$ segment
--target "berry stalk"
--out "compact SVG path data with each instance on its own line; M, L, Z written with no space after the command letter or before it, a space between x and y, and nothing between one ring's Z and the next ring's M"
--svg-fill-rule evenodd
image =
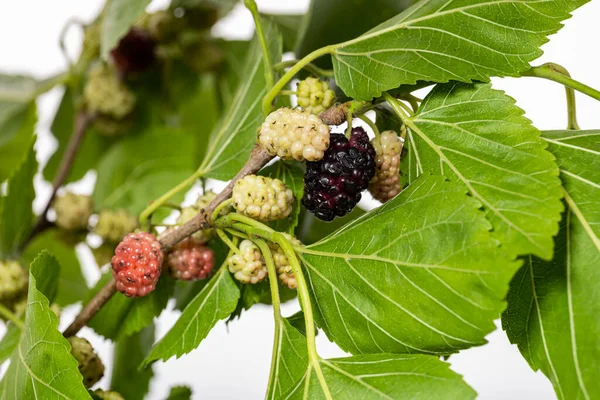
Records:
M571 78L558 70L556 64L548 63L541 66L533 67L528 70L521 73L521 76L530 77L542 78L554 81L574 90L578 91L600 101L600 91L593 88Z
M10 320L13 323L20 329L24 328L24 324L22 320L21 320L12 312L2 304L0 302L0 315L6 319L6 320Z
M299 61L286 72L264 97L262 107L264 115L267 115L271 112L273 100L277 95L294 76L314 60L324 55L332 53L337 47L336 45L331 45L323 47L312 52Z
M257 5L254 0L244 0L244 4L251 13L253 17L255 24L256 29L256 33L259 39L263 55L266 84L268 88L272 87L274 83L274 79L273 68L266 38L263 30Z

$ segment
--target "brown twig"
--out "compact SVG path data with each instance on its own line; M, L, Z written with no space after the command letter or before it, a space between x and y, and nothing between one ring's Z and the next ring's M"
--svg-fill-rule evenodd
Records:
M353 100L343 103L337 103L325 111L318 115L320 119L327 125L340 125L346 121L348 115L356 114L361 110L370 105L371 103Z
M177 229L169 231L159 238L163 251L165 251L190 235L200 230L210 228L211 224L210 217L212 213L219 204L231 197L233 187L237 181L248 175L258 172L261 169L273 158L262 148L255 146L251 153L248 161L223 190L216 196L214 200L203 209L192 219Z
M22 249L37 235L54 225L47 220L47 214L50 208L59 188L62 187L71 169L74 160L83 140L88 127L92 123L96 116L92 114L84 112L78 112L75 118L73 133L70 138L66 149L61 160L56 176L53 182L53 186L51 194L42 213L39 216L30 234L20 247Z
M105 305L116 292L116 287L114 279L111 279L80 312L75 319L64 332L64 336L68 337L76 335L82 327L86 325L89 320Z
M249 160L223 190L216 196L214 200L203 209L191 220L174 230L169 230L159 238L162 250L166 252L170 248L187 237L200 230L210 228L212 223L210 220L212 213L219 204L231 197L233 187L237 181L248 175L258 172L261 169L273 158L262 148L255 146L250 154ZM73 336L105 305L116 291L115 282L112 278L81 311L70 326L64 332L65 337Z

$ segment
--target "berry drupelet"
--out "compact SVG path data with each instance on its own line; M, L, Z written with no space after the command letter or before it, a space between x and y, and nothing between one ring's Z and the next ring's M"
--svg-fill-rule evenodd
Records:
M375 172L375 151L369 140L367 133L360 127L355 127L352 132L349 140L342 134L331 134L330 145L322 160L315 162L308 162L304 178L305 188L304 197L302 201L303 205L320 219L331 222L336 216L340 217L345 215L351 211L361 199L361 192L366 189Z

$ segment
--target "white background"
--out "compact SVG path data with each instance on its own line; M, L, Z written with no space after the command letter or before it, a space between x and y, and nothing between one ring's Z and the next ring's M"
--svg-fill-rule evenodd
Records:
M154 365L156 377L152 382L149 399L164 399L172 385L185 384L193 387L195 399L262 399L267 383L271 351L273 325L271 308L257 306L227 327L220 322L197 349L187 356ZM93 19L101 6L102 0L31 0L5 1L0 2L0 72L30 74L42 79L64 70L67 65L57 45L61 29L70 18L75 17L87 22ZM509 344L502 330L498 329L488 336L489 344L462 352L449 358L453 369L461 374L483 399L555 399L550 382L542 375L532 371L514 346ZM543 47L545 54L537 63L552 61L564 65L575 78L595 87L600 87L600 56L598 51L600 2L595 1L576 11L563 30ZM539 129L561 129L566 127L566 111L563 87L551 82L528 78L524 79L495 79L494 86L515 98ZM39 99L38 147L38 161L45 163L55 147L55 142L48 130L62 92L57 89ZM249 38L253 30L251 17L245 9L239 7L226 19L213 28L216 35L232 38ZM578 93L579 122L583 129L600 128L600 104ZM308 0L257 0L261 11L303 12L308 6ZM92 341L107 365L111 363L112 345L85 328L80 335ZM179 312L165 311L158 320L158 337L162 336L178 318ZM325 357L344 355L320 333L318 337L319 352ZM69 34L67 44L73 57L78 51L82 33L74 28ZM39 211L48 196L48 186L39 181L35 183L39 193L34 207ZM63 312L61 326L68 325L77 310L76 306ZM74 188L83 192L91 190L94 176L88 176L86 181ZM298 309L297 304L286 304L282 309L288 316ZM99 276L98 270L85 271L90 284ZM154 1L149 9L160 9L166 1ZM104 378L98 387L107 387L108 379ZM89 261L89 254L80 254Z

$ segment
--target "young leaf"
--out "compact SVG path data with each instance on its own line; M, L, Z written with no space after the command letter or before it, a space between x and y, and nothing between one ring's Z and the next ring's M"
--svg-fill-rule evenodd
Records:
M99 334L109 339L118 339L126 337L140 331L151 324L154 318L160 315L167 305L168 301L173 294L174 286L173 280L163 275L159 280L154 292L147 296L140 298L129 298L118 293L112 297L104 307L87 324ZM103 277L89 293L89 299L99 291L111 277L113 273L107 273Z
M548 146L540 138L540 133L523 114L522 110L516 106L514 100L500 91L493 90L490 84L475 84L451 83L438 86L429 94L408 126L411 130L408 137L409 151L414 153L411 176L417 176L423 172L439 173L450 176L463 183L472 195L484 205L488 218L494 226L493 234L501 243L504 249L513 254L533 254L546 259L552 258L553 238L556 233L562 209L560 184L557 167L553 155L544 149Z
M304 264L318 324L342 349L354 354L369 353L411 353L418 352L443 355L486 343L484 336L496 328L493 322L505 307L504 299L510 280L518 266L501 251L489 232L491 227L480 208L480 203L466 194L463 188L438 176L423 176L394 199L342 228L319 242L304 249L300 255Z
M374 354L327 360L319 359L318 366L309 364L305 337L284 319L280 332L280 344L276 356L266 399L290 398L295 399L348 399L352 398L371 399L434 399L438 398L459 399L474 399L476 394L457 374L450 370L447 364L432 356L418 355ZM317 367L322 371L322 377L317 372Z
M240 294L239 290L230 275L225 263L210 280L210 281L196 297L186 308L171 330L154 346L144 362L144 366L155 360L161 359L165 361L174 356L179 357L195 349L206 336L218 321L229 316L235 308Z
M90 399L78 369L77 361L71 356L69 343L58 330L58 321L56 316L49 306L57 285L57 279L60 267L54 258L43 252L32 264L30 270L28 297L25 324L22 330L17 348L14 350L9 367L0 386L0 392L3 399L13 398L18 399L40 398L47 399Z
M121 38L126 35L130 28L143 13L151 0L109 0L102 20L101 43L101 54L102 58L107 59L110 51L117 46Z
M7 188L7 195L0 198L0 258L2 258L16 255L19 247L29 234L32 227L33 218L32 203L35 197L35 192L33 182L33 178L37 170L38 164L36 159L36 155L33 145L35 138L29 142L29 150L25 158L9 180Z
M300 58L315 50L324 46L341 42L352 39L405 10L418 0L375 0L355 2L350 5L346 0L312 0L308 11L302 24L296 49L296 53ZM316 60L317 64L324 68L331 68L332 64L329 57Z
M222 119L213 133L207 154L201 168L208 177L223 180L231 179L247 161L247 157L256 140L257 131L263 120L261 101L267 90L267 86L265 81L262 52L257 38L255 38L248 53L241 80L232 102ZM273 64L281 61L282 44L281 37L276 28L271 22L263 21L270 54Z
M111 379L111 389L119 393L127 400L143 400L148 391L150 382L153 375L152 367L150 366L140 371L138 367L152 346L155 336L155 330L154 325L151 325L138 333L122 338L115 343L113 363L114 367Z
M185 386L177 386L170 389L169 397L165 400L191 400L192 396L192 391L189 387Z
M282 220L275 221L271 226L277 231L293 234L298 223L298 219L301 208L300 200L302 199L304 192L303 170L297 165L289 162L285 162L281 160L261 171L260 174L269 177L279 179L291 189L294 194L296 200L292 211L288 217Z
M518 0L423 0L361 36L337 46L333 54L333 64L337 83L347 95L358 100L369 100L403 84L413 84L418 81L437 82L447 82L451 80L470 82L475 80L488 81L490 76L515 76L529 68L529 63L541 55L540 46L547 42L547 36L556 32L562 27L561 21L571 17L569 13L589 0L544 0L540 1Z
M508 307L503 316L503 326L511 342L515 343L534 370L540 369L551 381L559 399L593 398L600 390L598 375L600 324L600 274L598 270L600 263L600 197L600 173L597 167L600 163L600 131L562 131L558 132L545 132L542 137L549 142L549 149L557 158L560 168L567 208L561 224L561 229L556 239L556 249L554 258L550 263L534 257L526 257L526 263L513 280L508 297Z
M89 289L85 280L82 274L81 267L75 251L75 247L64 242L61 238L61 231L54 229L42 233L34 238L24 251L21 259L25 265L31 263L40 252L47 251L57 258L61 266L58 287L58 293L55 302L62 306L70 305L79 301L84 298Z

